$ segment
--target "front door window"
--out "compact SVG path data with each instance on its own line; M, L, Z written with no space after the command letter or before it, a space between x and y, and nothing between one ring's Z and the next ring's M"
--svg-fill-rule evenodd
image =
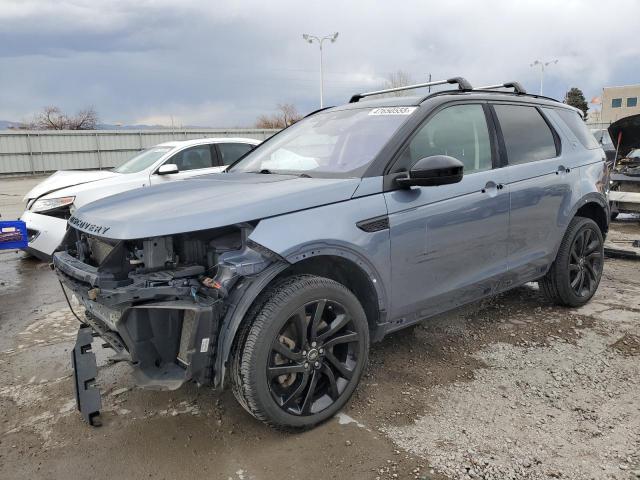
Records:
M423 126L419 130L406 147L396 165L395 172L406 171L420 159L435 155L444 155L451 156L463 162L465 175L472 173L492 169L492 163L490 139L483 107L479 104L450 106L437 113Z
M165 162L171 164L176 164L180 172L198 169L209 168L213 167L210 145L199 145L182 150Z

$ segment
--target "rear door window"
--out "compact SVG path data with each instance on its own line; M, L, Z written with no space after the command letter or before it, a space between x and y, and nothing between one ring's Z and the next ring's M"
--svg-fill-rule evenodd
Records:
M585 123L577 112L562 108L563 109L553 109L585 148L590 149L594 149L600 146L595 138L588 129Z
M533 106L510 105L499 104L494 106L506 148L508 163L512 165L521 164L554 158L558 155L554 136L549 126L538 110Z

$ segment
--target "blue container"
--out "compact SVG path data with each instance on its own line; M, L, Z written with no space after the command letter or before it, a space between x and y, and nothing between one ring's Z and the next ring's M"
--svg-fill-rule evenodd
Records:
M28 238L26 224L21 221L0 221L0 250L17 249L22 249L27 247L28 243Z

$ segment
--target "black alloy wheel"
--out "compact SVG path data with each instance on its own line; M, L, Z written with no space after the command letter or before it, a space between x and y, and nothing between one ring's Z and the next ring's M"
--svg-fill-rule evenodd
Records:
M538 281L542 293L547 299L556 304L571 307L578 307L587 303L596 292L602 276L604 264L604 243L603 234L597 223L593 219L577 216L571 220L564 235L554 262L544 277Z
M598 285L602 273L603 263L603 247L601 239L591 228L585 228L575 238L571 246L569 264L569 275L570 285L574 293L579 297L591 297Z
M345 307L338 302L326 299L321 299L307 303L290 316L273 342L267 371L270 391L277 404L288 413L295 415L307 415L317 413L327 408L337 400L351 379L358 362L358 345L360 338L353 325L353 319Z
M314 426L332 417L346 404L356 388L367 362L369 343L369 326L365 312L357 297L345 286L331 279L305 274L301 274L277 281L255 300L253 308L247 313L245 326L238 335L231 365L231 375L234 394L241 405L256 418L272 426L285 430L303 430Z

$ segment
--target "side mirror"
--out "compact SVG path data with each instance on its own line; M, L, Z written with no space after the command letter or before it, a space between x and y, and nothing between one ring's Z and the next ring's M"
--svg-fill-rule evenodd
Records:
M413 186L434 186L451 184L460 182L463 177L464 164L454 157L442 155L436 155L423 158L416 162L409 172L408 176L396 178L396 183L400 186L406 188Z
M179 173L178 165L174 164L164 164L160 166L156 172L159 175L165 175Z

